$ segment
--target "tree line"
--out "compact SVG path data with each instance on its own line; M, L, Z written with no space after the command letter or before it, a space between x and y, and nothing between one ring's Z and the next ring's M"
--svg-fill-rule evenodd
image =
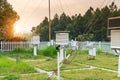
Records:
M19 18L19 16L15 10L13 10L12 5L11 5L6 1L8 0L0 0L0 40L8 40L14 37L14 24Z
M107 22L109 17L113 17L120 16L120 8L119 10L117 6L116 6L114 2L112 2L111 5L107 6L106 4L106 6L102 8L98 8L94 9L91 7L88 9L84 15L78 14L77 14L70 16L67 15L63 12L60 16L57 14L54 15L54 18L50 21L51 25L51 33L52 39L55 39L55 31L70 31L70 39L74 39L76 38L77 40L81 40L85 41L83 40L98 41L107 41L111 40L107 37L107 31L108 33L107 26ZM49 22L47 17L45 17L43 21L38 25L36 27L32 27L32 30L31 30L33 34L35 34L40 35L41 41L46 41L50 40L47 38L49 37L48 34L49 34L48 27Z
M53 20L52 18L50 22L51 24L51 31L52 39L55 39L55 31L70 31L70 39L74 39L76 38L78 40L83 40L100 41L107 41L111 40L107 37L107 31L108 33L107 26L107 22L109 17L113 17L120 16L120 9L116 6L114 2L112 2L111 5L107 6L106 4L106 6L102 8L98 8L94 9L91 7L88 9L84 15L78 14L73 15L71 16L67 15L63 12L61 15L55 14ZM20 18L16 11L13 10L12 5L11 5L6 1L8 0L0 0L0 40L12 40L10 39L14 38L14 23ZM33 27L31 31L35 34L40 35L41 41L46 41L50 40L48 38L48 26L49 22L47 17L45 17L43 21L39 24L37 26Z

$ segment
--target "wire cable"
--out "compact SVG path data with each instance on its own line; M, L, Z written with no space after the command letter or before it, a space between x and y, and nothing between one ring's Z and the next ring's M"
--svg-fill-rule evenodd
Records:
M87 35L91 30L93 28L92 25L96 23L101 15L102 15L102 12L100 16L97 17L96 21L93 20L95 20L95 16L91 21L89 25L88 23L88 26L91 26L87 32L86 31ZM100 9L102 7L105 1L106 0L104 0L100 6ZM71 59L70 63L75 59L76 55ZM85 39L83 38L80 40L83 41ZM95 21L94 22L94 23L91 22ZM86 30L87 30L87 29L86 28Z
M94 23L96 23L96 22L98 18L97 17L96 21L94 21L96 17L93 17L91 21L89 21L91 22L86 25L87 26L84 32L83 33L83 34L87 33L87 34L91 31L89 30L93 27L91 25ZM105 1L106 0L104 0L100 6L100 10L103 5ZM88 27L91 26L92 27L90 28Z
M97 22L102 15L104 13L101 13L93 23L93 24L92 23L91 21L91 24L87 25L90 26L91 26L88 31L89 32L85 32L88 34L92 29L92 26L93 25ZM104 2L106 1L104 0L103 3L102 2L100 9L102 7ZM111 3L110 2L110 0L109 1L107 4ZM115 0L112 1L115 2Z
M63 12L64 12L64 10L61 0L59 0L60 6Z
M22 14L21 14L23 17L24 12L29 4L30 2L30 0L27 0L24 6L23 5L23 9L21 11Z
M64 2L65 7L66 5L66 10L68 11L69 15L73 15L70 13L72 12L66 1L67 0L63 0Z
M32 17L34 13L35 15L35 13L38 9L38 8L42 6L42 3L40 3L44 1L45 0L41 0L36 7L31 13L29 16L28 14L28 16L23 23L24 25L25 23L26 25L27 21L28 23L31 17L31 15ZM41 5L40 6L40 4L41 4Z
M54 9L53 8L54 12L56 9L56 14L60 15L58 13L62 12L63 11L60 7L60 5L58 1L59 0L54 0L54 2L56 5L57 6L53 7ZM52 9L51 8L51 10L52 10Z

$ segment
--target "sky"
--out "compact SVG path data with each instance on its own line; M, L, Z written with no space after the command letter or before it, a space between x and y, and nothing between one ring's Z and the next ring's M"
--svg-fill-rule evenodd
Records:
M46 16L47 18L49 14L48 9L48 0L8 0L8 2L12 5L13 9L17 12L20 17L20 18L15 24L15 28L17 34L17 32L20 33L29 33L31 31L32 27L39 25ZM68 15L70 16L73 15L81 13L83 16L86 11L87 11L90 6L94 8L95 10L97 7L101 8L105 6L106 5L112 4L110 3L113 1L115 1L115 3L119 8L120 6L120 0L50 0L51 4L51 20L57 12L58 16L59 15L63 13L64 12Z

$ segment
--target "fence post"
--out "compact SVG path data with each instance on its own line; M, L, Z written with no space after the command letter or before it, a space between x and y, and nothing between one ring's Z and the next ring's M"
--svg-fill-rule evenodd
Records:
M10 51L12 51L12 42L10 42Z
M57 65L57 80L60 80L60 53L61 52L57 51L57 56L58 60Z
M8 46L8 51L10 51L10 42L9 41L7 42Z
M2 51L4 51L4 41L2 41Z
M33 51L34 56L37 56L37 45L34 45L34 53Z
M99 48L101 51L101 44L102 44L100 40L99 42Z
M2 41L0 42L1 46L0 45L1 49L0 49L2 52Z

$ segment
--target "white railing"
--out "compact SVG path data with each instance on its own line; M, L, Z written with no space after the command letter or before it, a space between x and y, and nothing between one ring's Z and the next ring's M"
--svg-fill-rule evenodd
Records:
M20 47L28 48L33 47L33 43L31 42L15 42L5 41L1 41L0 44L0 51L13 51L15 48ZM48 47L49 46L49 42L41 42L37 45L38 47L38 48L42 49Z
M113 52L111 48L110 42L94 42L93 47L97 49L98 51L98 49L104 52L114 53ZM80 42L79 49L88 49L86 47L87 43L90 43L87 41L83 42Z
M33 46L31 42L7 42L1 41L0 44L0 51L11 51L17 47L23 47L28 48ZM94 46L95 48L100 50L104 52L109 52L113 53L113 51L112 51L110 46L110 42L94 42L93 48ZM49 43L48 45L49 42L40 42L38 45L39 48L41 49L45 48L49 46ZM79 44L78 49L88 49L86 47L87 41L83 42L80 42L80 46ZM69 47L71 47L71 44L69 44Z
M13 42L1 41L0 44L0 51L11 51L16 48L18 47L22 47L29 48L31 43L29 42Z

